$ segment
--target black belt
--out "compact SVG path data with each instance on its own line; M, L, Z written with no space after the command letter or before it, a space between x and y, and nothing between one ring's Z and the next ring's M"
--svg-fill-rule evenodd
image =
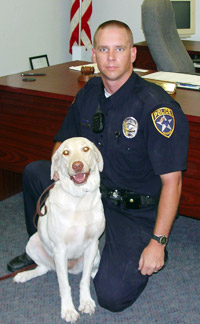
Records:
M159 197L147 196L142 195L137 193L126 190L110 189L101 184L100 191L101 189L102 198L109 198L112 202L113 204L117 206L121 206L121 205L128 209L140 209L150 205L158 205L159 199Z

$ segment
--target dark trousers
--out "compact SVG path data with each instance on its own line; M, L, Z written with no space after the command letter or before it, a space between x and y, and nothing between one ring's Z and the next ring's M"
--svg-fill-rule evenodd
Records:
M151 238L153 230L156 214L155 208L145 208L145 210L126 210L121 207L114 207L111 202L104 200L104 208L106 219L106 236L105 245L102 254L98 273L94 279L94 283L98 299L99 304L103 307L111 311L116 312L122 311L134 303L145 287L148 281L148 275L143 276L138 269L140 256L145 247L147 246Z
M148 276L143 276L138 269L139 258L143 250L150 241L156 217L156 208L150 207L138 210L126 210L122 207L114 206L109 200L103 199L106 221L106 239L102 254L98 273L94 279L94 283L99 304L110 311L117 312L121 311L133 304L145 287L148 280ZM30 237L36 230L33 224L33 217L37 200L45 188L49 186L51 182L50 177L50 161L38 161L29 164L25 169L23 179L23 187L25 214L27 230Z

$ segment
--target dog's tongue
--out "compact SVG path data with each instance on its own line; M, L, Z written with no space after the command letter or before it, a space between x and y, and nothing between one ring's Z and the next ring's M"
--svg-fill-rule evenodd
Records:
M72 177L71 177L74 182L78 184L84 183L86 180L86 174L84 173L81 173L77 174Z

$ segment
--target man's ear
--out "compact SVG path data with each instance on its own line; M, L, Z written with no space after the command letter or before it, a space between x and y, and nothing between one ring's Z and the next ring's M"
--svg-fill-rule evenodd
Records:
M134 45L131 49L131 62L134 63L136 59L137 53L137 49Z
M96 51L93 47L92 49L92 58L94 63L96 63Z

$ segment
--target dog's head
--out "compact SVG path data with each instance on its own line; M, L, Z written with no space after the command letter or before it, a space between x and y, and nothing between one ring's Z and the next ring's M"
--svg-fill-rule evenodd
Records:
M60 180L70 180L73 184L78 185L84 185L88 182L92 182L91 175L95 174L98 185L99 185L99 178L98 174L103 170L103 159L101 153L93 143L87 139L82 137L75 137L67 140L63 142L55 153L52 157L51 173L51 177L53 179L55 172Z

